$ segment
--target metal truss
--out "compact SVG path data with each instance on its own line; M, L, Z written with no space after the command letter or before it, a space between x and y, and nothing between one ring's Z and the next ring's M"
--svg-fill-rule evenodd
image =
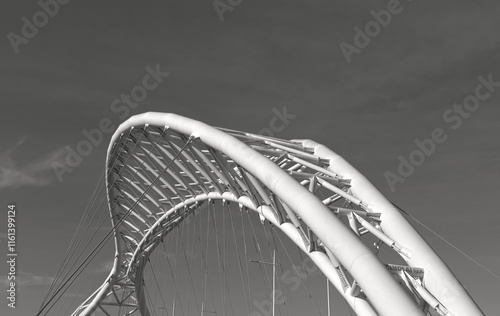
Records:
M100 309L105 315L150 315L144 291L143 271L149 257L165 236L204 204L212 205L216 200L235 203L243 209L255 211L263 221L268 221L280 229L311 258L358 315L425 315L430 308L442 315L483 315L444 263L401 214L369 181L342 158L324 146L309 140L285 140L215 127L173 114L147 113L131 118L120 126L112 139L107 155L107 187L111 218L114 229L116 251L113 269L105 282L72 315L91 315ZM380 247L387 247L400 257L400 263L384 262L379 253Z

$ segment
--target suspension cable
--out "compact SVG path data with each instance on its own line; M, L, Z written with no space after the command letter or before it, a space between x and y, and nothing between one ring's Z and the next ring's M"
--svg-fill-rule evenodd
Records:
M321 314L317 305L309 290L303 281L299 276L299 281L300 279L301 283L306 291L314 306L319 315L321 315ZM285 252L290 261L293 262L291 259L290 255L286 249L279 235L277 235L277 237ZM298 273L296 267L292 264L293 267L298 276Z
M404 214L415 221L423 227L432 233L447 244L460 253L487 272L496 278L496 279L500 280L500 276L497 275L478 262L470 256L443 237L426 225L404 210L396 204L395 203L391 201L392 204L397 208Z
M39 316L41 313L62 289L69 283L68 287L73 283L76 278L72 278L76 275L76 277L79 276L82 271L102 248L107 240L111 237L113 233L119 225L123 222L142 199L156 183L163 174L171 165L194 138L191 135L186 143L167 165L158 175L154 180L148 187L134 203L130 209L124 214L108 232L105 236L77 268L70 276L44 305L36 315ZM135 144L134 149L139 141L139 139ZM61 296L58 297L55 302L59 300ZM144 130L141 134L141 137L144 133ZM131 152L127 158L131 156ZM77 271L81 269L78 273ZM112 189L112 186L109 187Z
M248 297L246 290L245 284L245 280L243 274L243 269L238 245L237 244L236 234L235 231L233 218L232 213L230 207L228 207L229 216L230 218L233 236L238 259L239 269L243 288L245 297ZM246 304L247 312L247 314L250 314L250 310L248 304Z

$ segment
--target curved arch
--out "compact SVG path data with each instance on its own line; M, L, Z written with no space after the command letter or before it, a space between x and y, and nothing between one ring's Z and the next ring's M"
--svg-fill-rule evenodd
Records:
M149 255L166 234L204 201L218 199L231 201L254 211L278 227L304 251L308 254L359 315L422 315L426 304L450 315L483 315L446 266L394 207L358 172L340 157L325 147L309 140L289 141L212 127L198 121L173 114L157 113L146 113L131 118L122 124L112 137L107 156L107 184L110 212L115 232L115 261L110 277L73 315L90 315L121 290L128 300L112 303L132 306L143 315L149 315L142 287L142 270ZM395 250L405 259L409 267L425 267L425 283L401 272L401 277L406 280L414 298L397 282L375 253L360 240L359 227L363 228ZM362 296L346 281L346 270L362 290ZM333 194L327 199L322 199L315 193L320 186ZM347 227L337 216L347 213L351 226ZM345 207L332 206L338 200L345 201Z

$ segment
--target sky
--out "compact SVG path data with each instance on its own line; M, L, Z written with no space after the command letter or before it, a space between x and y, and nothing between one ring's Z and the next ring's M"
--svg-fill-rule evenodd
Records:
M0 206L2 210L0 236L3 258L0 272L3 287L8 269L6 258L7 204L16 203L18 306L13 311L2 298L0 315L33 315L46 291L104 166L107 146L114 129L129 116L149 111L177 113L213 125L257 133L270 125L277 112L289 114L290 119L274 136L286 139L314 139L342 155L376 185L382 193L498 277L500 265L500 214L497 200L500 184L500 82L500 4L496 1L248 1L75 1L13 1L3 6L0 24L4 35L0 43L0 90L2 97L0 124ZM500 280L419 225L415 226L449 265L487 316L499 311ZM65 162L69 151L86 139L85 133L99 128L108 132L70 172L56 173L52 165ZM138 103L121 97L135 93ZM425 150L417 144L428 144ZM42 14L43 6L50 14Z

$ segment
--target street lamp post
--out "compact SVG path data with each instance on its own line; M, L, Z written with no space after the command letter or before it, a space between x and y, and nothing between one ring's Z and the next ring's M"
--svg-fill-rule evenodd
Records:
M215 311L206 311L204 308L204 302L202 302L201 309L201 316L202 316L206 313L217 314L217 312Z
M165 309L166 310L171 308L162 307L159 307L160 310L162 310L162 315L166 314L165 313ZM173 316L175 316L175 299L173 302L172 312L173 310Z
M331 315L330 308L330 282L328 278L326 279L327 285L327 316L330 316Z
M276 265L275 250L273 250L273 263L260 261L254 260L250 260L250 262L264 264L268 264L273 265L273 291L272 296L273 304L272 315L275 316L275 302L276 290L275 286L276 286L275 282L276 270Z

